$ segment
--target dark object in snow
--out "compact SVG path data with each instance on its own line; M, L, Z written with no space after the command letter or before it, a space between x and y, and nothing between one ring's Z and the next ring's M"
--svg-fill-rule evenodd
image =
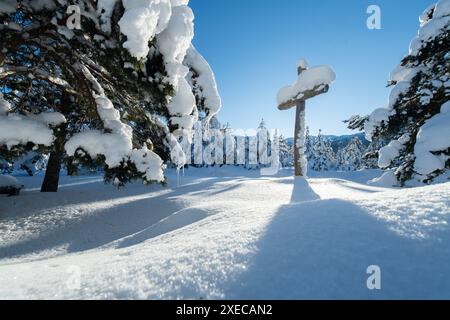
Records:
M6 187L0 187L0 194L7 194L9 196L15 196L19 195L20 191L23 187L15 187L10 186Z
M14 196L19 195L20 191L25 187L21 184L20 184L18 180L10 176L8 176L0 175L0 194L6 194L9 196Z

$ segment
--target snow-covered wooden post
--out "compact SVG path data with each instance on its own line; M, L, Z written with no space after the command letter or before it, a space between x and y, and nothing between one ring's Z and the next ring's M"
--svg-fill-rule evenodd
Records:
M309 69L307 63L303 58L299 63L297 68L298 72L298 79L293 85L282 88L278 94L278 110L287 110L296 107L294 155L295 165L295 176L306 176L307 172L307 160L305 156L305 124L306 100L310 99L314 97L328 92L330 84L335 80L336 76L333 70L327 66L320 66Z

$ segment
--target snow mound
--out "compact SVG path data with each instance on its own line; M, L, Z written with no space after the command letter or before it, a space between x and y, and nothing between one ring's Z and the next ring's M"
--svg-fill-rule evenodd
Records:
M368 182L369 185L371 185L379 187L385 187L389 188L390 187L394 187L398 186L398 180L395 174L396 169L390 169L383 173L380 177L373 179Z
M319 195L315 193L313 189L311 187L306 179L301 177L296 177L293 182L294 186L291 199L291 203L299 203L308 201L312 201L320 199Z
M7 187L22 188L23 186L17 179L11 176L7 176L3 175L0 174L0 187Z

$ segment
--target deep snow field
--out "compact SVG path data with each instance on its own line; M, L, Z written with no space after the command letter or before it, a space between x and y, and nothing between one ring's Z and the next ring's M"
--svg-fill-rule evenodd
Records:
M328 172L327 177L312 177L308 181L292 178L290 170L282 171L277 177L261 177L258 172L235 168L188 169L179 179L174 171L169 171L168 187L133 184L119 190L113 186L104 184L101 177L62 178L60 191L56 194L40 194L39 189L42 177L18 177L28 188L17 197L0 196L0 299L227 299L450 299L450 183L410 189L390 189L368 186L365 182L381 174L378 170L353 173ZM382 290L369 291L367 287L367 268L372 265L380 266L382 273Z

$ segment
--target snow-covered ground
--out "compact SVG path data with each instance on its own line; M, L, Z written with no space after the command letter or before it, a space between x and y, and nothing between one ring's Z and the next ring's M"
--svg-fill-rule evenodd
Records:
M63 178L59 194L41 194L38 187L42 177L20 179L28 188L18 197L0 197L0 298L161 299L179 298L264 299L337 298L341 299L430 298L450 298L450 233L449 222L450 183L411 189L386 189L365 185L366 181L380 175L379 171L366 171L355 173L328 173L327 177L312 177L308 181L291 178L292 171L287 170L274 177L261 177L258 172L234 168L210 168L206 169L189 169L179 181L175 172L169 172L169 187L132 185L120 190L103 183L100 177ZM382 290L367 290L367 268L374 264L381 268Z

